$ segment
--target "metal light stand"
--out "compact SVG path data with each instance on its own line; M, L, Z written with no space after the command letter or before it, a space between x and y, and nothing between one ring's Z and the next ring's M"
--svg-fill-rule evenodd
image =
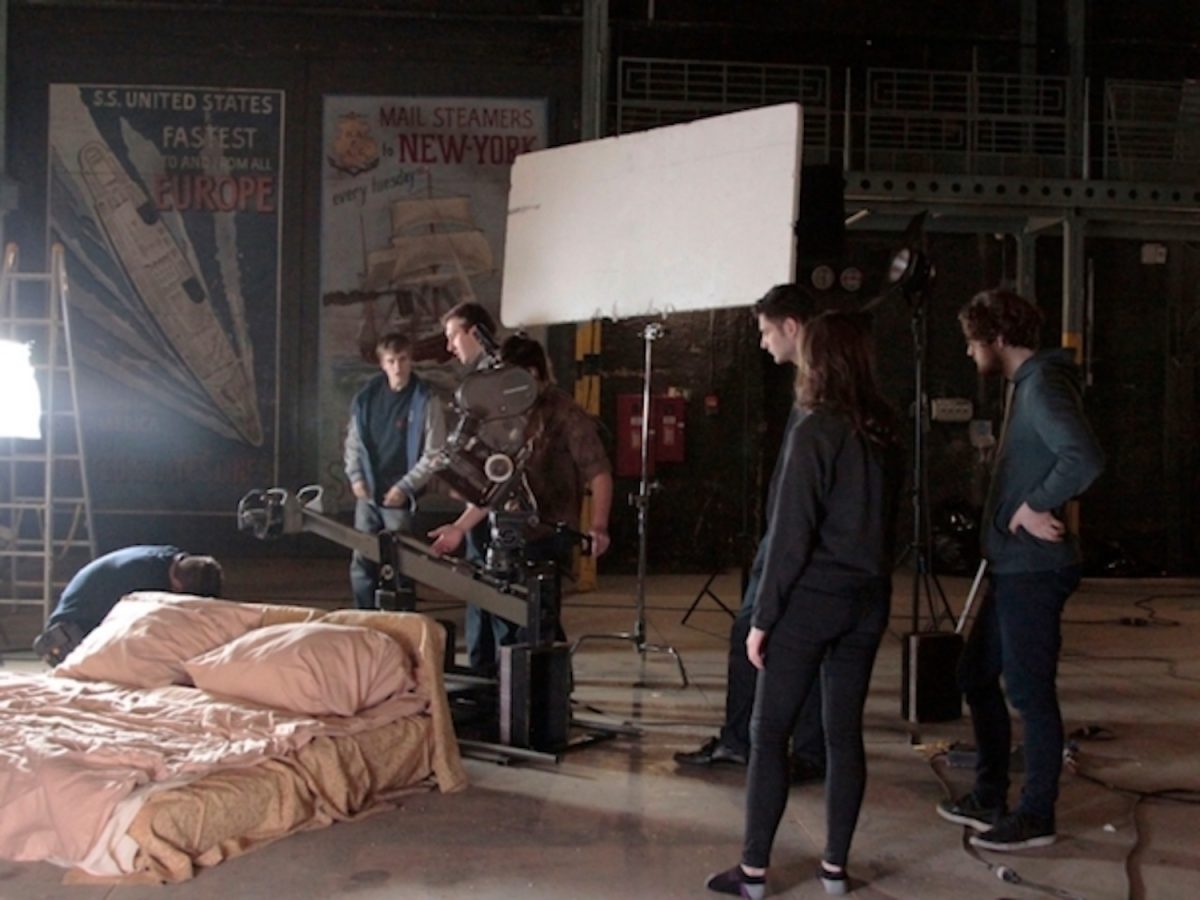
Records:
M689 683L682 659L676 649L668 645L650 644L646 642L645 589L647 562L647 530L650 496L653 489L649 479L649 427L651 411L652 344L666 332L660 323L650 323L643 329L642 336L645 344L640 459L640 478L639 493L635 499L638 527L638 563L634 628L632 632L604 634L586 634L575 640L571 650L572 654L587 640L617 640L632 642L641 659L642 676L634 685L641 686L645 684L645 657L647 653L662 653L671 655L677 663L683 688Z
M901 557L901 561L912 554L914 567L912 591L912 632L919 632L919 610L922 590L929 605L932 629L937 630L938 617L934 605L935 590L948 617L953 620L944 590L932 569L931 558L932 533L929 519L925 435L927 403L925 393L925 360L927 340L926 299L922 289L904 291L912 310L911 325L914 347L914 385L915 393L913 419L914 425L912 504L913 522L912 541Z

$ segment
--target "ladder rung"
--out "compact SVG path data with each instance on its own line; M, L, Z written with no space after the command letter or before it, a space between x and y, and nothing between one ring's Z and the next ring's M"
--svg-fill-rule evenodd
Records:
M43 534L36 537L22 537L9 541L16 550L43 548L46 542L46 538ZM79 546L90 546L90 542L85 538L77 537L55 536L50 539L55 547ZM0 550L0 556L6 551Z
M30 505L45 506L48 501L44 494L31 494L21 493L4 502L0 502L0 509L14 507L25 508ZM65 504L83 505L86 499L81 496L69 495L56 493L53 498L54 505Z
M45 454L15 454L11 455L0 455L0 463L8 462L17 463L46 463L48 460ZM76 453L57 453L54 457L54 462L65 461L80 461L80 456Z
M48 503L43 500L25 499L0 503L0 511L17 511L46 510ZM57 507L67 505L72 505L78 507L84 506L84 498L55 496L53 506Z
M36 538L30 537L26 537L18 538L13 541L14 546L18 549L31 548L35 549L44 547L45 543L45 537L40 535ZM53 543L60 544L65 542L66 538L55 538Z

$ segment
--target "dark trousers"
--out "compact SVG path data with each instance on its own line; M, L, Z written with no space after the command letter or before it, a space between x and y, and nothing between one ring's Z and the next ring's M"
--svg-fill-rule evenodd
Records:
M977 753L975 792L981 802L991 805L1005 803L1009 786L1009 758L1012 738L1010 715L1000 680L1002 675L1009 700L1021 718L1024 732L1025 780L1017 810L1022 813L1053 821L1062 762L1063 728L1056 688L1057 663L1061 645L1061 616L1066 601L1079 585L1081 572L1079 565L1046 572L991 575L990 583L964 650L959 672L960 685L971 710Z
M372 535L384 530L411 533L413 516L409 509L383 507L371 501L359 498L356 502L354 528ZM350 567L350 577L355 605L358 609L377 609L375 595L379 568L377 564L355 552L352 556ZM396 581L398 590L414 591L413 580L400 575Z
M746 657L745 642L750 630L754 607L754 601L764 562L763 555L765 543L761 543L750 571L741 606L732 623L728 659L725 721L720 732L721 744L748 755L750 747L750 725L754 702L758 672ZM823 768L825 763L825 738L822 723L820 690L812 690L804 701L793 734L791 755Z
M849 596L806 590L794 594L783 616L767 636L765 666L758 679L752 722L751 756L747 780L746 823L742 862L751 867L768 867L773 842L787 802L789 781L788 741L805 700L818 680L823 704L827 759L825 788L827 837L824 860L845 867L865 788L866 769L862 730L863 712L876 653L888 621L891 587L889 581L878 581Z

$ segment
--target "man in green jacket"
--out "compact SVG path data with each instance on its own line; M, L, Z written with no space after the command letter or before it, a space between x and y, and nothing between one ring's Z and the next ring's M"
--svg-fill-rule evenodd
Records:
M1055 685L1063 607L1081 580L1079 540L1069 530L1063 507L1099 477L1104 465L1104 456L1083 413L1081 379L1070 349L1038 350L1042 318L1039 308L1008 290L989 290L976 295L959 313L968 351L982 376L1003 374L1008 388L1006 411L981 524L981 546L990 569L990 583L963 655L958 677L971 711L978 756L973 791L956 801L943 801L936 810L945 819L980 831L970 839L975 846L1002 851L1049 845L1056 839L1055 809L1063 749L1063 729ZM1023 722L1026 776L1017 807L1010 814L1007 804L1011 726L1001 675L1011 703Z

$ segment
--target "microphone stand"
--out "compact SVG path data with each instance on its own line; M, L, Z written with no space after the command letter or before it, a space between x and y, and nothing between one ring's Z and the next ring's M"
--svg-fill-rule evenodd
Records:
M642 675L634 686L645 686L645 661L647 652L669 654L677 663L683 687L688 685L688 678L682 659L673 646L648 643L646 639L645 596L647 564L648 516L651 492L659 487L656 481L653 485L649 479L649 427L651 411L652 348L655 341L664 335L665 330L660 323L649 323L641 333L645 344L641 431L639 492L634 500L637 511L638 535L638 558L636 588L635 620L632 632L601 634L585 634L575 641L571 649L572 656L584 642L590 640L615 640L631 642L641 658Z

